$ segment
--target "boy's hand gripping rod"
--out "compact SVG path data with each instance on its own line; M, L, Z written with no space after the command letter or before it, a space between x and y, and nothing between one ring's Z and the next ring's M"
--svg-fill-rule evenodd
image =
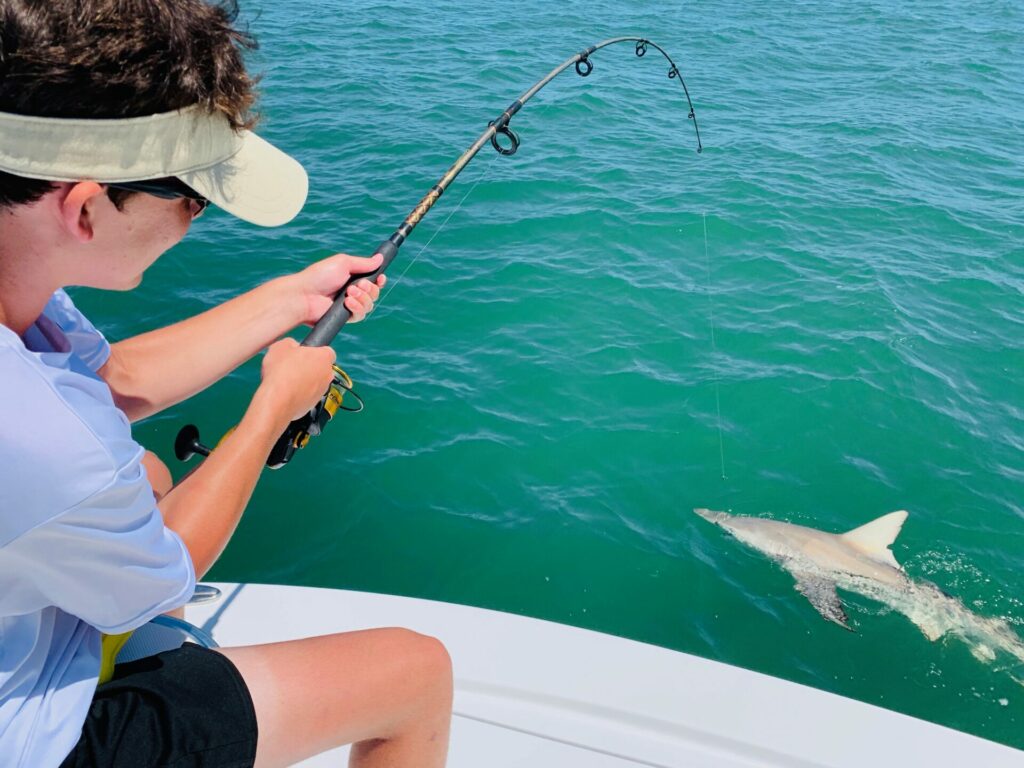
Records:
M376 251L383 256L381 266L371 273L352 276L337 293L331 306L301 343L305 346L324 346L330 344L352 315L344 305L345 292L350 285L362 279L374 280L388 268L404 241L458 175L488 141L500 155L514 155L520 144L519 138L509 127L510 120L532 97L560 73L573 64L579 76L586 77L593 71L593 64L589 58L595 51L617 43L634 42L636 56L643 57L650 46L661 52L671 65L667 77L680 80L689 108L688 119L693 121L697 142L697 153L703 151L694 110L687 88L676 65L661 47L644 38L620 37L603 41L576 54L554 69L516 100L496 119L458 159L404 220L391 236L380 244ZM267 461L268 466L276 469L289 462L297 450L305 446L311 437L318 436L339 408L345 383L338 377L342 374L337 367L335 381L317 406L301 418L292 422L275 444ZM207 456L211 451L199 441L199 431L194 425L188 425L179 432L175 444L175 454L182 461L196 454ZM499 135L509 141L505 147L499 141Z

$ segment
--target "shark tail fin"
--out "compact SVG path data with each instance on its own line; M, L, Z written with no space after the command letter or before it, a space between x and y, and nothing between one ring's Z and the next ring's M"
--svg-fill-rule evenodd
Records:
M866 555L891 566L902 569L889 548L898 536L904 523L908 516L908 512L901 510L887 514L842 535L842 538L865 553Z

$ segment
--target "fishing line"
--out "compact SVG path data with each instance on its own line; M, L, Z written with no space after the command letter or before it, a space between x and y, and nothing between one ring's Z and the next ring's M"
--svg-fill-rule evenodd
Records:
M704 245L707 276L707 286L709 313L709 320L712 351L712 368L717 418L717 428L719 444L721 479L726 479L724 456L724 444L722 426L720 400L719 375L715 366L718 356L715 330L714 305L711 272L711 263L709 253L706 217L706 212L702 212Z
M375 303L378 308L395 288L397 282L401 280L438 235L444 230L450 220L460 209L464 203L477 187L481 183L489 176L500 154L495 154L492 159L486 166L484 171L438 228L414 256L398 277L398 281L391 281L389 288Z

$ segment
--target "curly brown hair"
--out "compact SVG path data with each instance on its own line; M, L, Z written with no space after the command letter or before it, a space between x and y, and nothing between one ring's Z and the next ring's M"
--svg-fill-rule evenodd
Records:
M254 123L255 79L245 71L243 51L256 48L255 38L234 26L238 11L235 0L211 4L202 0L0 0L0 111L42 117L125 118L164 112L203 103L210 111L224 113L235 130L251 128ZM0 172L0 208L34 201L53 188L51 183Z

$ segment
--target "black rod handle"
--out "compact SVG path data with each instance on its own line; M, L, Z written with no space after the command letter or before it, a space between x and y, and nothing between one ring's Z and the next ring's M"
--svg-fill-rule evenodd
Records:
M350 312L344 305L345 292L350 285L362 279L376 280L379 275L384 273L397 254L398 246L391 238L383 242L375 252L383 255L382 265L370 273L352 275L336 295L333 303L301 343L302 346L326 346L331 343L351 316Z

